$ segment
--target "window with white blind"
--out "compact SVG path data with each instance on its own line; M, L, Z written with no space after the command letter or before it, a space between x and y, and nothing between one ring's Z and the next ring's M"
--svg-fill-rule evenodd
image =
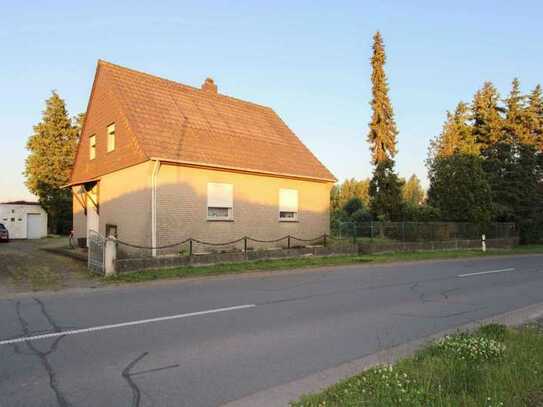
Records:
M96 158L96 137L95 135L91 135L89 138L89 156L90 160L92 160Z
M279 189L279 221L298 221L298 191L291 189Z
M111 151L115 150L115 141L116 143L115 136L115 122L107 127L107 152L111 152Z
M207 192L207 220L233 220L233 184L217 183L208 183Z

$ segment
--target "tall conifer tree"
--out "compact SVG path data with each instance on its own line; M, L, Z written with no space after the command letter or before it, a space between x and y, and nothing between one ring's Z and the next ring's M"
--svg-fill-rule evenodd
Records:
M527 116L529 132L533 141L533 144L537 147L538 151L543 152L543 91L541 85L538 84L530 94L528 97Z
M372 111L372 116L368 138L371 147L373 164L377 164L386 160L392 160L396 153L396 137L398 132L394 118L393 109L388 94L388 85L384 67L386 59L383 40L379 31L373 36L373 54L371 59L372 71L371 79L372 83L372 99L371 103Z
M485 82L482 88L476 92L472 104L473 134L477 143L479 144L482 151L503 139L503 119L501 115L502 110L499 105L500 96L497 90L491 82Z
M508 143L533 144L534 141L530 134L528 119L528 112L525 103L526 97L521 94L520 82L516 77L512 83L512 87L509 96L505 99L506 115L504 123L504 137L503 141Z
M463 102L459 102L454 112L447 112L447 118L443 126L441 134L435 139L431 141L430 148L430 162L437 157L446 157L458 153L479 155L479 147L476 141L469 121L470 117L470 113L469 106Z
M373 54L371 59L372 71L371 79L372 83L372 116L368 138L371 147L372 161L375 167L369 190L371 199L370 206L372 213L375 217L398 221L401 216L402 200L401 190L403 184L394 171L394 157L397 151L396 146L396 139L398 132L394 118L393 109L388 94L388 85L384 67L386 60L384 45L380 32L376 32L373 38Z

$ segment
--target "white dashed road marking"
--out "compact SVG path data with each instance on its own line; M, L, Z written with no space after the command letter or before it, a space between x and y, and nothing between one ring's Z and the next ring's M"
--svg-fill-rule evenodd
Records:
M247 304L245 305L241 305L195 312L147 319L126 322L92 327L80 329L70 330L39 335L34 336L22 337L0 341L0 345L6 345L28 341L32 341L70 335L74 335L112 329L146 324L185 318L231 311L252 308L257 306L254 304Z
M508 268L504 269L498 270L485 271L472 273L462 274L461 274L456 277L467 277L481 275L498 273L515 271L515 268Z

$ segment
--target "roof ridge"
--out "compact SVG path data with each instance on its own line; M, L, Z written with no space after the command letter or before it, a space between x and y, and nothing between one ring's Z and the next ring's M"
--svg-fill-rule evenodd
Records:
M137 70L113 63L102 59L98 59L98 64L112 67L131 72L135 74L146 76L153 79L163 81L171 84L177 86L188 88L199 93L203 93L207 96L211 96L229 99L241 103L253 106L257 108L268 110L273 110L271 107L250 101L241 99L228 95L220 93L213 94L205 91L199 88L159 76L142 71Z

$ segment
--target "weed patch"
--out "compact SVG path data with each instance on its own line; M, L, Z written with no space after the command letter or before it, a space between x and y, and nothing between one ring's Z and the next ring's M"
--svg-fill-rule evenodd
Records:
M493 324L483 327L474 333L461 333L449 336L428 346L412 357L399 361L395 366L385 366L373 368L327 389L321 393L302 397L299 401L290 404L294 407L355 406L370 406L374 407L397 406L413 407L417 406L462 407L509 407L542 406L543 396L543 336L541 330L533 325L517 329L508 329L500 325Z

